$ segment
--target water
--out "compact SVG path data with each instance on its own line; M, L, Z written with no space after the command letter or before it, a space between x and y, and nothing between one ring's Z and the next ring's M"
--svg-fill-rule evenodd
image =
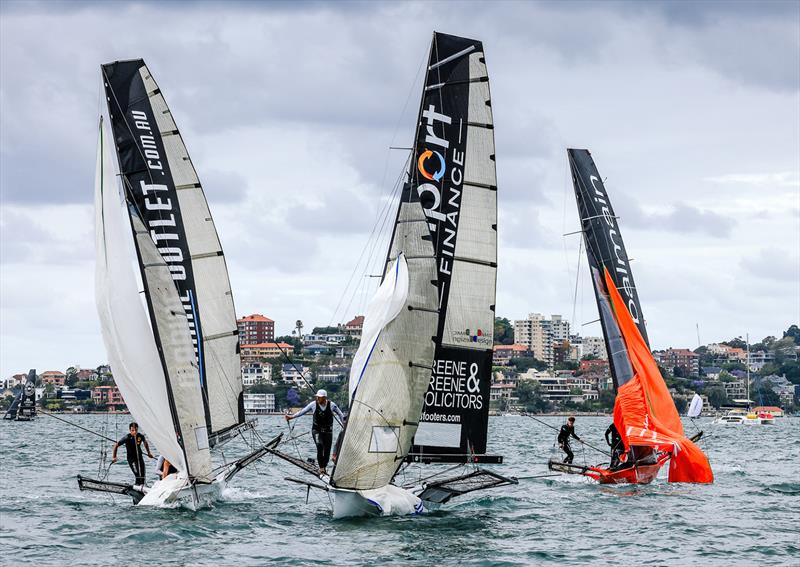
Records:
M282 481L285 475L304 476L287 463L267 459L238 476L217 506L197 512L132 507L128 498L78 491L75 475L97 476L100 440L45 415L30 423L0 422L0 550L0 563L85 566L115 563L143 565L245 565L322 563L357 565L422 563L428 565L509 565L549 563L590 564L610 563L680 565L800 564L800 485L796 470L800 460L800 418L777 419L775 426L715 426L702 419L707 436L701 444L710 457L717 481L712 485L669 485L662 477L649 486L600 487L579 477L522 479L518 485L466 496L449 504L443 511L420 517L332 520L326 495L315 490L305 505L305 488ZM548 474L545 463L551 454L554 432L528 418L511 416L490 419L491 451L505 454L507 463L497 470L521 477ZM122 437L129 416L64 416L96 431L106 426L110 437ZM602 435L609 418L577 418L577 433L595 446L603 446ZM259 432L265 439L287 429L281 417L260 417ZM128 482L131 476L121 452L123 464L113 465L109 479ZM598 463L596 456L576 443L576 462ZM297 441L305 457L314 453L308 434ZM297 432L310 428L309 420L299 421ZM548 423L559 425L559 418L544 418ZM247 448L236 441L239 454Z

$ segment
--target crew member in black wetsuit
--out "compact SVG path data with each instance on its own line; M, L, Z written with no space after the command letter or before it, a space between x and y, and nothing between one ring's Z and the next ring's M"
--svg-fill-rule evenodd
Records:
M624 447L621 436L614 423L612 422L605 432L605 439L611 450L611 459L609 468L613 470L619 468L620 462L620 456L623 451Z
M344 415L335 403L327 400L327 391L320 389L316 394L315 399L300 411L292 415L285 415L287 422L302 416L313 411L312 435L317 449L317 459L321 475L327 474L326 468L331 454L334 414L338 416L341 423L344 419Z
M580 438L575 433L574 426L575 418L571 416L567 419L568 423L563 425L560 430L557 438L560 448L567 454L563 462L568 464L572 463L574 456L569 443L569 437L571 436L580 441Z
M144 485L145 481L145 468L142 449L143 444L149 458L154 458L144 435L138 432L138 425L135 421L129 424L129 434L126 435L114 445L112 453L112 463L117 462L117 450L120 445L124 445L126 449L128 463L135 477L134 485Z

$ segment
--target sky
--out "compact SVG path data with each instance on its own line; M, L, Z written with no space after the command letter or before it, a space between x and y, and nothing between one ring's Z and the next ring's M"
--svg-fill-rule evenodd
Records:
M564 315L582 335L600 335L592 292L576 236L562 236L579 228L565 148L589 148L606 183L629 252L653 348L690 347L704 344L748 334L757 341L800 321L800 2L391 2L227 2L3 2L0 11L0 379L22 371L96 366L107 361L94 304L93 190L100 94L99 65L118 59L144 58L167 99L205 190L226 255L238 315L260 312L275 320L278 334L289 333L298 319L310 328L347 321L363 310L378 280L369 277L385 254L385 237L394 205L391 196L408 154L400 148L412 145L424 63L434 30L483 40L490 79L495 128L499 210L498 315L514 320L535 312Z

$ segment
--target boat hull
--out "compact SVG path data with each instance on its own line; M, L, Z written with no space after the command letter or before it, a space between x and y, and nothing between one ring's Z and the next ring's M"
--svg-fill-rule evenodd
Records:
M328 491L333 495L333 517L337 519L351 517L369 517L399 515L416 515L426 511L422 500L410 491L393 485L388 485L376 489L362 490L343 489L329 486Z

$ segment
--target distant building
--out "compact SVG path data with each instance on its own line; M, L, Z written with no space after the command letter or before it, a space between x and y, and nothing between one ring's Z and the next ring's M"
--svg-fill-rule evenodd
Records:
M242 366L242 382L245 387L253 386L259 384L272 384L272 365L268 363L258 362L250 362Z
M307 388L308 386L306 380L311 381L310 368L297 363L293 364L285 363L282 367L283 382L293 384L299 388Z
M21 384L26 382L27 378L27 374L16 374L6 380L4 386L7 389L11 389L15 388Z
M580 360L578 370L583 373L598 373L602 375L608 375L610 371L609 368L609 364L607 360L593 359L588 360Z
M347 341L348 335L342 333L340 334L308 334L303 337L303 341L304 345L337 345Z
M708 367L704 367L701 369L703 374L710 380L718 380L722 371L722 368L715 366L710 366Z
M518 344L513 344L511 345L494 345L493 350L493 364L499 366L505 366L509 364L512 358L529 358L534 355L526 345Z
M237 323L240 345L253 345L272 342L275 340L274 331L274 321L271 319L260 314L253 314L238 319Z
M83 389L67 388L61 388L57 393L57 398L66 401L70 401L87 400L92 397L92 391Z
M241 358L242 364L247 364L253 362L258 362L264 359L271 359L283 357L284 353L289 354L293 353L293 346L289 344L281 342L282 343L267 342L269 343L249 344L240 346Z
M276 407L275 398L275 394L271 393L243 393L244 408L245 412L259 414L275 412Z
M676 367L681 368L690 376L695 376L699 375L699 355L688 349L678 349L670 348L663 351L654 351L653 356L662 366L670 370Z
M336 366L332 365L327 367L317 370L316 375L316 381L320 382L335 383L342 383L348 381L350 369L346 366Z
M92 391L92 398L96 405L105 405L109 411L119 411L125 408L125 403L119 390L116 386L105 385L95 387Z
M570 360L580 361L583 357L591 355L599 359L607 359L607 353L604 339L600 337L589 336L583 337L579 335L571 335L569 340L572 351L570 354Z
M59 371L47 371L40 374L39 378L39 382L44 385L51 384L58 388L65 385L66 376L63 372Z
M756 372L760 371L767 364L774 362L774 353L767 351L751 351L749 355L748 363L747 363L751 371Z
M531 313L526 320L514 320L514 335L516 343L524 345L532 352L534 357L547 363L551 369L555 362L556 354L556 347L563 348L564 341L569 341L569 322L563 319L561 315L552 315L550 319L545 318L541 313ZM561 352L561 358L567 355Z
M721 382L725 390L727 396L729 400L734 401L738 400L741 401L747 401L747 388L745 382L741 380L737 380L729 382Z
M713 356L716 363L737 362L745 363L747 359L747 354L745 350L738 347L734 347L724 344L713 343L708 345L707 346L707 352Z
M79 369L76 373L76 379L79 381L92 381L98 379L96 370L92 369Z
M345 334L351 336L360 340L363 327L364 320L364 316L360 315L350 321L346 323L342 326Z

